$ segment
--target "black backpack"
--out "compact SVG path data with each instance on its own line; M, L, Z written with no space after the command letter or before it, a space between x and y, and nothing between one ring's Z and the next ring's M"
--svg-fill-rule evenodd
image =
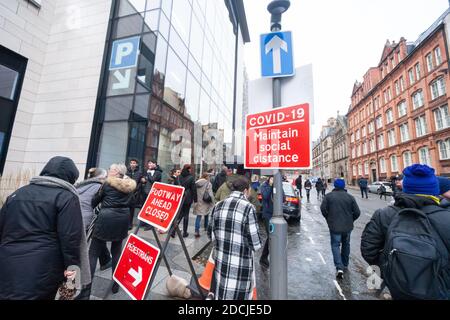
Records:
M393 219L388 229L383 255L384 259L381 268L382 276L393 297L397 299L447 299L447 289L443 276L448 263L448 251L440 236L430 222L428 215L444 209L432 206L427 206L421 210L410 208L399 210Z

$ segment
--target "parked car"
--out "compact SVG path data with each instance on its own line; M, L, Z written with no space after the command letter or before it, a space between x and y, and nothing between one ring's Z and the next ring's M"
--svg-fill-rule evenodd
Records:
M368 185L368 192L373 193L379 194L380 192L380 188L382 184L385 186L387 195L388 194L392 194L393 193L392 191L391 184L390 182L382 181L377 181L373 183Z
M291 183L287 182L283 182L284 199L283 202L283 215L286 220L291 221L300 221L301 217L301 198L298 191ZM262 200L262 196L258 190L258 199L261 203ZM259 217L261 214L261 212L258 212Z

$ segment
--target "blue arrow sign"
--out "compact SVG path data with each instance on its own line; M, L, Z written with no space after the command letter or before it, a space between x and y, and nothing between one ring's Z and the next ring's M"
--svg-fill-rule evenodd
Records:
M290 31L283 32L276 32L260 35L261 42L260 40L261 63L262 77L284 77L293 76L295 72L293 60L292 47L292 36Z

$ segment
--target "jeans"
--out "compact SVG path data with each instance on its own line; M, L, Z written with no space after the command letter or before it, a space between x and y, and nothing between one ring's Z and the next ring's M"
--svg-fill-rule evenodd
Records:
M350 238L351 232L345 233L334 233L330 231L330 236L332 253L335 266L337 270L343 270L348 267L349 263L350 247Z
M198 233L199 233L200 227L202 216L203 215L197 215L195 223L195 232ZM204 229L207 230L209 217L210 216L206 215L204 217Z
M310 198L310 189L306 189L306 194L308 202Z
M367 188L360 188L361 192L362 198L364 198L364 192L367 199L368 197L368 193Z
M92 238L92 241L89 250L89 255L91 274L91 278L93 279L96 269L97 261L107 249L106 242L96 238ZM122 247L122 241L112 241L111 244L112 266L112 273L114 273L120 258Z

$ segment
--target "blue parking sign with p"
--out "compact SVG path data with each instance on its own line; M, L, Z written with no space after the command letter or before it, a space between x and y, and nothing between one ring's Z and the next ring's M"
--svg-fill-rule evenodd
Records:
M109 70L128 68L135 67L137 64L138 56L140 41L140 36L117 40L113 42Z

